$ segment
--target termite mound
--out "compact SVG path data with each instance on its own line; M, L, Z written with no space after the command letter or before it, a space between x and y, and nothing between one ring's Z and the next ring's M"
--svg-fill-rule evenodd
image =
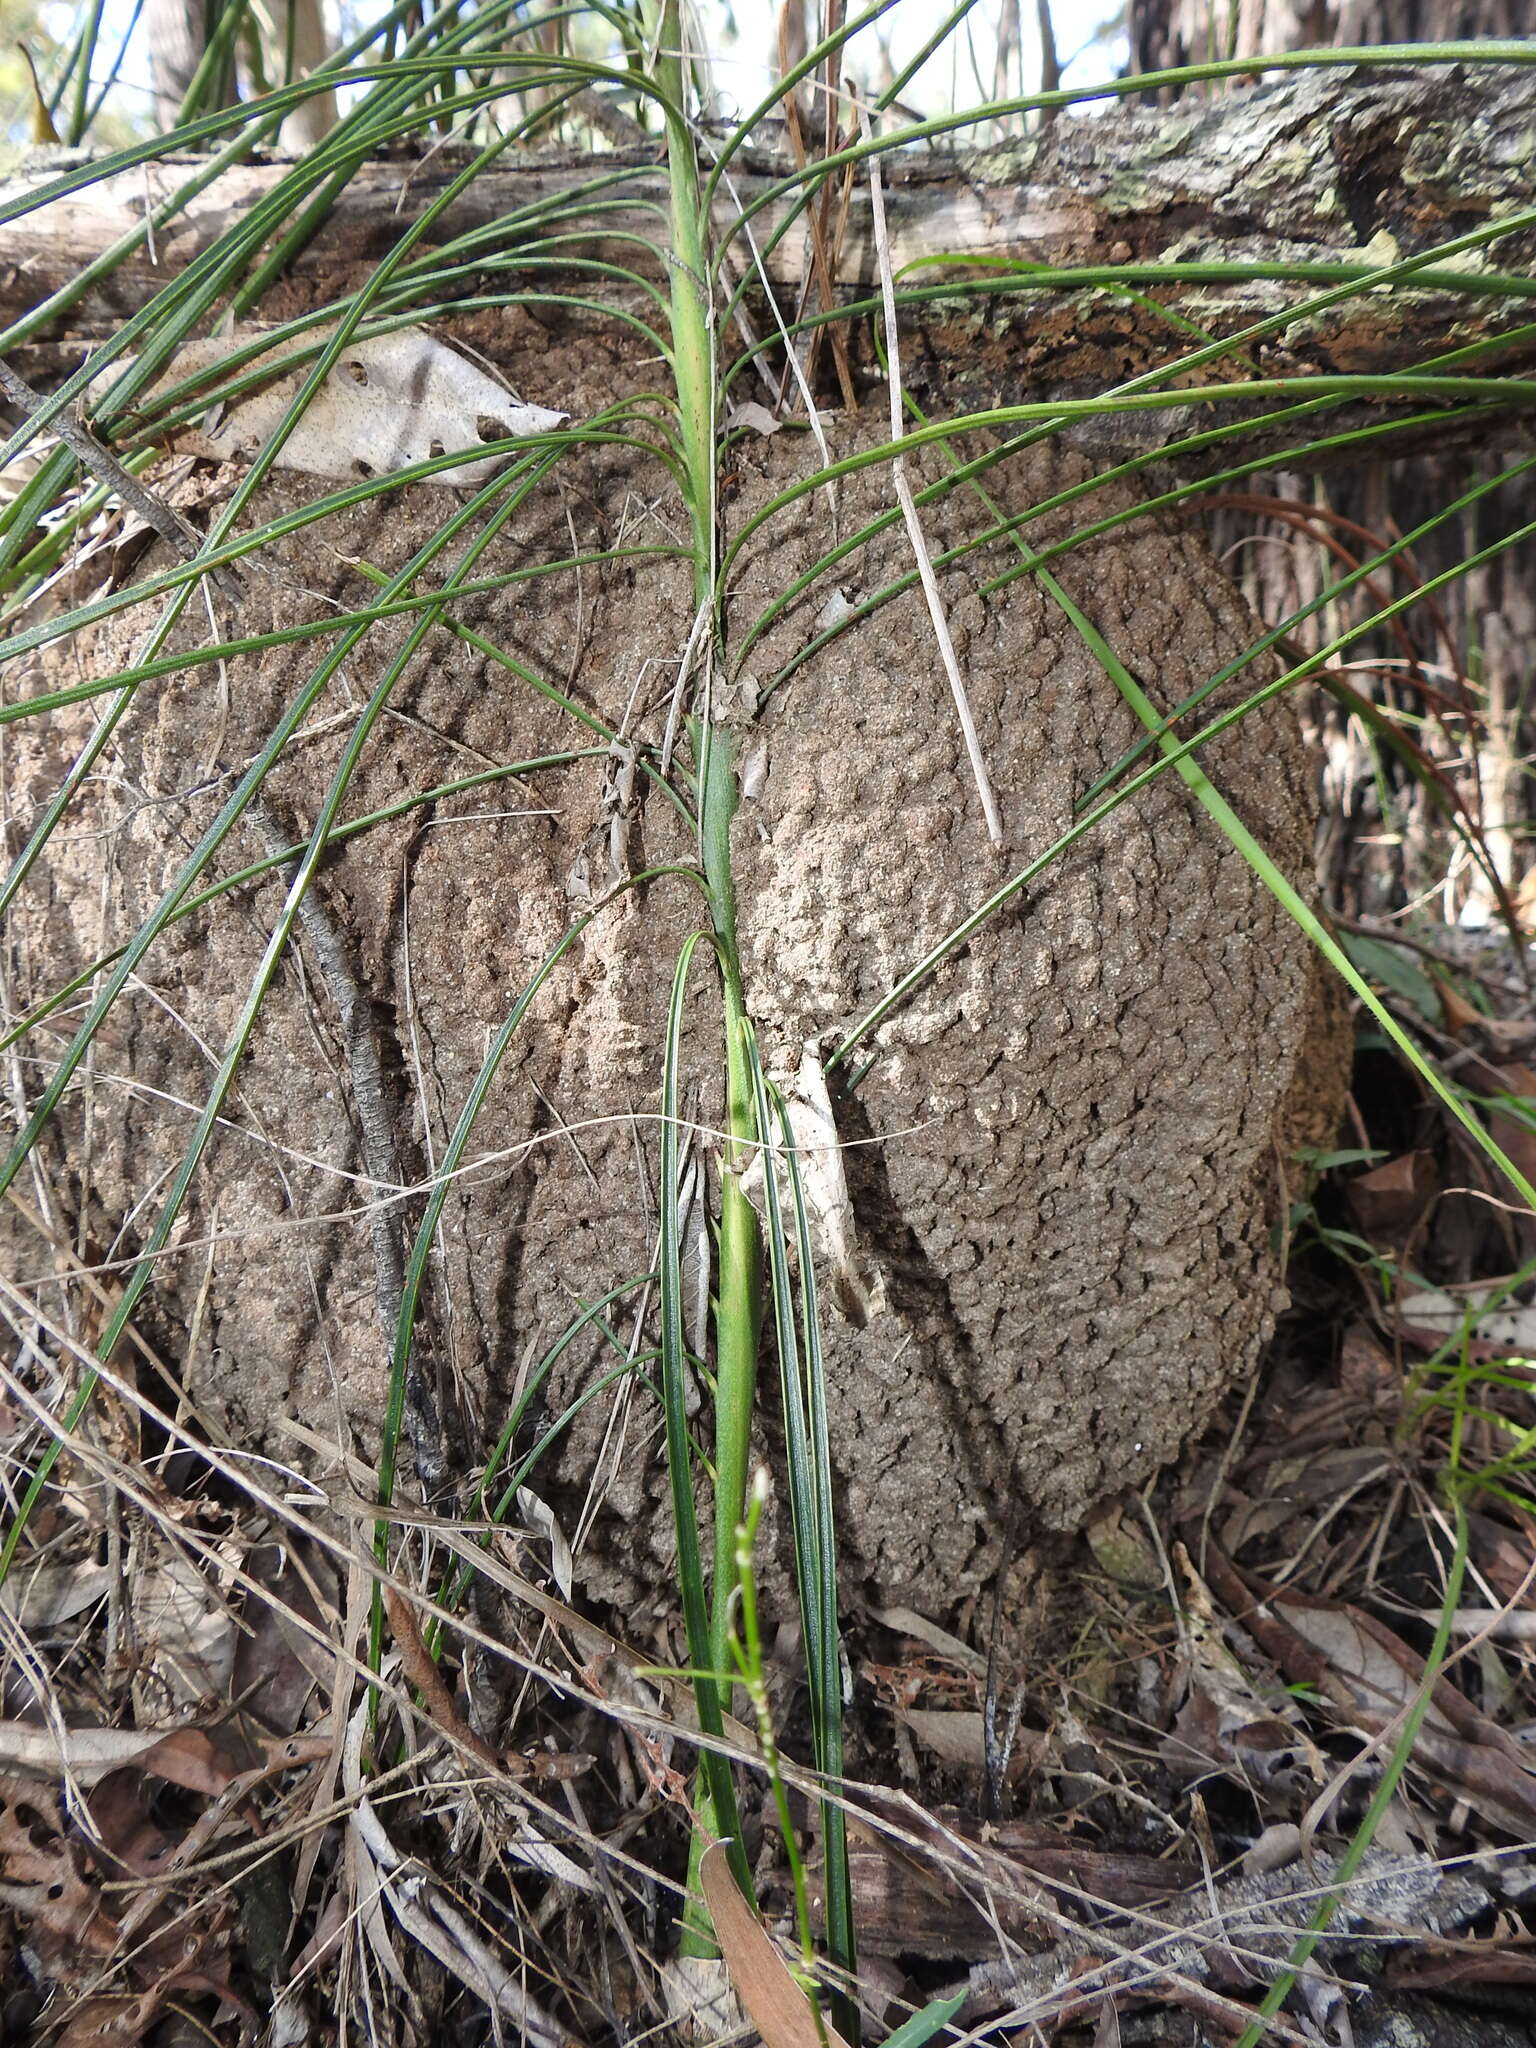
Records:
M1073 1525L1097 1500L1165 1463L1255 1360L1284 1295L1270 1235L1301 1145L1329 1140L1341 1100L1346 1043L1309 945L1173 774L1163 774L1092 828L921 986L860 1053L877 1053L838 1108L866 1317L823 1300L844 1580L941 1610L992 1571L1010 1532ZM899 520L803 588L733 665L761 614L838 541L894 509L884 465L844 478L834 513L820 490L753 522L815 459L809 437L783 432L735 451L725 541L744 535L722 610L727 649L715 703L749 772L732 847L747 994L771 1064L792 1071L807 1039L826 1049L1004 881L1069 832L1083 794L1141 732L1110 678L1033 576L1006 536L941 568L940 591L1004 826L1001 851L988 838L924 597L910 586L802 660L817 631L913 569ZM371 1008L406 1192L386 1213L407 1232L491 1041L543 960L619 879L695 856L677 807L617 756L555 700L563 697L655 758L693 614L681 508L664 470L633 449L577 451L499 532L475 574L564 560L578 565L453 605L408 661L362 754L340 815L351 820L480 770L583 749L576 759L401 811L333 849L315 889ZM623 891L597 913L542 986L492 1083L447 1203L422 1305L419 1352L462 1490L545 1356L567 1335L513 1449L571 1414L530 1483L556 1505L588 1595L672 1611L673 1549L650 1351L662 1031L675 958L702 913L698 889L674 875ZM332 982L303 935L282 960L218 1129L141 1315L196 1432L318 1472L331 1446L372 1464L387 1392L370 1197ZM32 1006L139 926L312 670L326 638L206 662L142 689L29 880L12 923L14 1002ZM269 874L165 930L125 992L38 1153L77 1245L99 1262L126 1259L145 1242L261 960L285 887ZM1243 653L1260 629L1192 529L1141 518L1056 559L1062 583L1164 709ZM440 528L453 496L417 485L265 547L227 633L256 636L375 601L359 561L393 574ZM1279 700L1220 737L1204 765L1283 871L1302 883L1311 870L1312 768L1293 708ZM378 624L341 665L268 778L266 800L285 832L308 832L364 703L413 625L413 613ZM9 817L30 824L91 729L90 704L22 725L5 761ZM20 682L29 693L126 667L153 612L144 605L41 652ZM508 352L528 395L576 412L616 374L595 342ZM706 1173L721 1112L718 1007L700 972L684 1052ZM1089 480L1081 457L1036 448L993 470L988 489L1012 513ZM992 520L962 489L922 514L939 558ZM1036 548L1132 503L1103 486L1027 529ZM14 1269L58 1297L54 1249L12 1216ZM263 492L255 517L303 506L320 487L288 478ZM213 873L232 874L265 850L246 826L220 848ZM63 1049L57 1019L28 1040L38 1087ZM873 426L832 421L835 453L871 444ZM764 1448L776 1456L772 1365L764 1363ZM193 487L216 496L232 477L207 468ZM918 486L944 473L932 454L913 464Z

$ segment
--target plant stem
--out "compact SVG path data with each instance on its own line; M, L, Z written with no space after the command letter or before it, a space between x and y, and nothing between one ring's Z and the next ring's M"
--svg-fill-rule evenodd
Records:
M700 849L722 982L726 1055L726 1142L721 1180L716 1330L714 1557L709 1631L710 1665L715 1684L728 1695L733 1594L736 1587L736 1530L744 1510L761 1316L761 1244L756 1215L741 1186L741 1170L756 1140L753 1094L745 1044L745 1011L737 954L729 836L738 794L729 740L711 724L709 697L717 646L715 611L715 361L708 295L703 211L694 145L686 119L688 81L678 0L664 0L656 75L666 111L671 241L669 257L673 363L693 545L695 614L708 613L703 632L691 636L704 682L702 715L688 721L698 768ZM699 1820L690 1855L690 1891L694 1892L706 1834L723 1820L701 1772ZM684 1922L684 1953L715 1954L708 1918L691 1907ZM732 1839L730 1864L744 1892L751 1897L750 1877L740 1839Z

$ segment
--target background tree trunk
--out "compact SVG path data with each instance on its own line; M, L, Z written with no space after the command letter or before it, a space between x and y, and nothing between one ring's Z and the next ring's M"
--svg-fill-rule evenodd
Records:
M1149 72L1220 58L1259 55L1324 46L1360 46L1487 37L1512 38L1530 34L1533 16L1527 0L1238 0L1235 6L1217 5L1214 0L1131 0L1131 43L1137 71Z
M1427 612L1411 620L1411 654L1449 693L1454 709L1475 714L1451 719L1465 753L1439 742L1504 883L1516 889L1530 866L1527 709L1536 672L1536 549L1527 544L1460 579L1439 595L1445 630L1438 635ZM1231 11L1205 0L1131 0L1131 42L1137 69L1154 70L1217 57L1261 56L1299 48L1528 35L1534 23L1528 0L1241 0ZM1331 708L1323 713L1333 765L1331 891L1343 910L1394 911L1444 863L1416 859L1432 827L1418 786L1400 791L1383 817L1380 793L1391 784ZM1386 540L1505 464L1506 448L1495 445L1392 462L1351 466L1316 478L1278 473L1250 490L1311 509L1314 527L1358 552L1365 544L1349 522ZM1324 548L1296 544L1296 529L1264 522L1267 539L1258 538L1251 509L1219 513L1213 540L1263 617L1278 618L1312 594L1336 570ZM1527 477L1480 501L1473 511L1426 541L1398 577L1429 577L1536 516L1536 488ZM1418 711L1425 700L1400 674L1404 646L1384 640L1375 654L1399 665L1396 672L1356 669L1350 680L1366 695ZM1443 899L1446 918L1479 925L1496 913L1495 894L1473 869ZM1252 98L1249 84L1224 80L1200 92L1237 101ZM1364 834L1372 845L1362 860L1358 841Z
M177 124L178 113L207 45L208 24L205 0L146 0L145 19L150 60L155 118L158 127L166 132Z
M284 38L292 36L291 67L294 78L303 78L313 73L331 52L331 40L326 29L322 0L287 0L287 6L279 14L279 27ZM285 121L279 135L282 148L298 155L315 146L334 126L339 115L335 93L326 91L307 98ZM288 53L276 47L268 53L268 70L279 79L283 78Z
M208 0L146 0L145 10L156 124L167 132L176 125L180 108L206 48L218 9ZM309 75L323 62L331 47L324 20L323 0L278 0L271 39L264 38L261 59L269 83L281 84L290 73L295 79ZM298 106L282 125L282 147L297 154L314 146L336 124L337 106L334 92L316 94ZM221 88L209 98L211 106L225 103L234 93L234 62Z

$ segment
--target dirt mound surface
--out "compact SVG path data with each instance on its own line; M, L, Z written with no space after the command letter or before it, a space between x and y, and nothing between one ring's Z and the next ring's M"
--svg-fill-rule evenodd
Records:
M1283 1296L1270 1238L1297 1145L1332 1136L1345 1071L1342 1033L1308 946L1171 775L1126 804L987 926L882 1029L879 1056L838 1112L872 1312L862 1326L830 1304L826 1340L848 1580L940 1609L980 1583L1012 1529L1064 1524L1169 1458L1255 1359ZM619 874L692 857L677 808L562 708L561 697L645 746L660 746L692 612L681 514L665 471L641 454L594 453L565 464L500 531L474 573L632 549L453 606L476 641L433 627L364 746L341 813L349 819L483 768L593 747L597 752L408 811L348 840L323 867L316 889L370 1003L407 1195L385 1213L408 1228L493 1035L551 947ZM998 542L940 579L1007 834L1002 856L989 845L921 592L908 589L752 701L829 619L912 569L899 523L817 580L777 617L721 692L747 777L734 848L748 998L774 1065L792 1071L806 1038L827 1045L995 888L1070 826L1075 801L1139 730L1064 616L1028 577L986 596L978 585L1018 557ZM635 1283L578 1327L540 1388L542 1422L577 1411L532 1483L556 1504L589 1594L670 1609L674 1599L658 1408L648 1371L662 1023L677 950L701 914L697 889L671 877L624 894L596 917L547 982L493 1082L446 1210L421 1317L424 1353L457 1455L475 1470L537 1363L598 1296ZM373 1460L387 1387L368 1192L334 990L307 938L288 950L142 1320L179 1380L172 1397L220 1439L317 1471L291 1422ZM23 1009L134 931L304 684L325 641L265 648L143 687L29 884L13 924L13 1003ZM143 1244L259 966L285 886L269 876L174 925L145 958L40 1153L54 1218L88 1261L123 1259ZM1255 637L1253 618L1192 534L1142 521L1063 558L1061 578L1160 705L1174 703ZM231 631L260 634L374 600L359 559L393 574L454 509L452 494L424 486L296 532L266 551ZM1312 773L1292 711L1276 705L1217 744L1207 767L1287 873L1310 871ZM412 624L377 626L304 713L266 792L283 832L307 833L365 702ZM779 512L746 539L726 606L730 642L833 543L832 512L819 492ZM8 814L28 826L91 729L91 706L20 726L6 759ZM810 462L809 443L786 432L741 449L726 520L736 535ZM47 654L20 682L30 692L124 666L150 623L148 606ZM686 1046L699 1122L719 1120L719 1017L701 971ZM1071 456L1031 453L988 479L1013 512L1080 478ZM835 532L844 538L895 504L883 467L842 482ZM936 553L990 520L960 493L924 514ZM57 1252L14 1218L13 1270L50 1288ZM1104 490L1030 531L1035 544L1124 503ZM56 1021L27 1041L33 1092L64 1044ZM227 875L267 850L246 825L215 856ZM263 496L263 517L319 493L290 481ZM862 446L870 430L845 422L835 452Z

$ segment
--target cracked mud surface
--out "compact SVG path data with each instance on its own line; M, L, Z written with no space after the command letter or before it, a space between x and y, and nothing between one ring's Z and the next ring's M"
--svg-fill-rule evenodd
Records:
M885 1300L861 1331L829 1306L826 1341L847 1581L941 1610L980 1582L1012 1529L1065 1524L1168 1459L1254 1361L1283 1296L1268 1237L1295 1146L1331 1138L1345 1070L1339 1021L1304 941L1170 775L1077 844L888 1022L880 1056L840 1115L863 1269ZM922 597L909 591L795 671L752 720L733 694L728 713L759 793L738 812L734 851L748 996L772 1065L792 1070L805 1037L830 1041L993 889L1067 829L1075 799L1138 729L1062 614L1026 579L987 599L972 568L940 581L1008 836L1003 857L989 848ZM673 965L699 910L692 886L667 878L603 910L549 980L488 1093L423 1298L423 1351L468 1469L478 1469L531 1366L595 1295L648 1272L654 1255L659 1049ZM372 1461L387 1381L359 1151L332 999L306 940L289 950L142 1321L208 1433L320 1473L326 1462L284 1419ZM429 1174L507 1009L575 915L622 870L688 858L687 836L657 793L612 824L599 760L477 790L377 827L333 854L318 884L374 1005L407 1183ZM279 647L146 687L27 891L10 936L13 1004L20 1010L135 928L316 658ZM144 962L42 1153L56 1211L86 1259L122 1258L144 1242L284 896L269 878L170 929ZM658 743L690 609L685 566L656 558L571 572L463 604L463 621L598 716ZM344 817L481 768L586 743L557 705L439 627L411 663L362 755ZM633 1376L595 1394L533 1483L557 1504L589 1594L667 1612L674 1602L657 1402ZM1068 556L1057 573L1160 704L1173 703L1253 637L1253 620L1193 535L1144 522ZM351 560L398 569L455 501L426 487L289 537L255 574L235 631L255 634L371 595ZM496 540L478 574L605 545L667 545L682 520L659 464L583 456ZM1299 879L1311 861L1311 770L1290 710L1279 705L1219 742L1206 766L1274 856ZM269 786L283 826L308 828L358 713L409 622L380 627L342 667ZM820 496L771 521L744 548L727 611L733 637L830 543ZM761 684L808 641L836 582L854 602L911 567L899 525L817 582L750 652ZM89 708L11 729L5 779L14 840L90 729ZM650 1338L639 1291L568 1345L542 1391L551 1420ZM31 664L13 694L121 666L147 623L134 616ZM787 432L738 450L732 533L803 467L807 445ZM702 1122L719 1118L717 1010L701 963L690 1010L686 1065ZM1085 474L1072 457L1031 454L988 480L1014 510ZM53 1252L14 1218L9 1263L58 1309ZM844 481L840 537L895 502L878 469ZM935 551L986 520L956 498L924 515ZM511 372L531 400L562 401L531 337ZM1122 502L1105 491L1031 532L1037 543ZM65 1040L50 1027L30 1041L34 1093ZM230 874L263 850L243 827L218 856ZM264 513L317 494L297 479L272 487ZM579 377L595 390L611 368L588 342ZM834 422L835 453L871 430Z

